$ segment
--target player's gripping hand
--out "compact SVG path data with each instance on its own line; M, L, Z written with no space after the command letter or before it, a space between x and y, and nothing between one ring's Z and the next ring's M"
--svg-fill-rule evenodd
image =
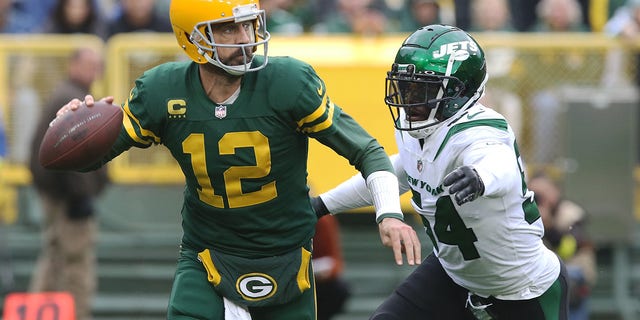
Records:
M70 101L59 109L56 114L57 118L66 112L71 111L78 109L80 105L84 102L88 107L92 107L96 101L92 95L86 95L83 101L79 99L75 98ZM115 97L109 96L101 99L102 100L112 105Z
M380 235L383 245L392 248L397 265L403 265L403 253L405 254L409 265L417 265L421 263L421 245L417 234L413 228L397 218L390 217L388 218L384 218L378 225Z
M443 183L445 187L450 186L449 193L453 195L458 205L461 205L465 203L470 202L476 199L484 193L484 184L476 170L470 166L462 166L457 168L446 176L445 177Z
M315 212L318 219L322 218L321 217L330 213L326 206L322 200L319 196L314 196L316 197L311 197L311 204Z

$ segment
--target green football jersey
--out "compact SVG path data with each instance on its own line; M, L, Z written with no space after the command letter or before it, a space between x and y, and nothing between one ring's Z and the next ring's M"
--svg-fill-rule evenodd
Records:
M305 244L313 236L316 218L309 200L307 180L308 137L315 138L349 160L365 177L372 172L382 170L393 171L388 158L381 145L329 99L323 82L309 64L289 57L269 57L269 64L260 71L246 73L243 77L239 96L233 103L226 105L215 104L206 94L199 79L198 64L189 61L165 63L146 72L137 80L124 107L123 129L110 154L104 159L103 164L133 146L143 148L162 143L169 150L180 166L186 179L182 213L183 245L196 250L211 248L243 256L267 256L282 253ZM254 60L265 59L257 55Z

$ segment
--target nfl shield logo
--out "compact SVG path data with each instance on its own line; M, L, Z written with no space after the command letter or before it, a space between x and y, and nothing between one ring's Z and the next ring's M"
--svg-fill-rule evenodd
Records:
M423 164L422 160L418 160L417 163L417 168L418 172L422 172L423 168Z
M215 117L221 119L227 116L227 107L223 105L219 105L215 107Z

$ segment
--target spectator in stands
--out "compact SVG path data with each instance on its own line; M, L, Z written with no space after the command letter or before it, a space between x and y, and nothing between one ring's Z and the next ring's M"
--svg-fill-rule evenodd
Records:
M605 33L609 35L620 39L631 44L635 44L640 38L640 0L628 0L624 6L617 9L611 18L606 24L604 28ZM616 60L612 61L619 73L623 70L635 70L635 72L632 76L636 86L640 84L640 63L640 54L635 54L635 60L636 64L632 67L631 66L627 67L623 66L622 52L618 51L616 56L611 58Z
M588 26L584 24L582 8L577 0L541 0L536 7L537 21L533 30L539 32L584 32L589 31Z
M93 34L98 36L103 39L106 39L107 33L107 27L105 18L101 14L100 8L96 0L58 0L55 6L52 14L48 22L44 27L43 32L48 33L73 34L77 33L86 34Z
M514 29L521 32L538 31L544 31L549 26L542 26L540 22L544 15L550 15L549 11L562 10L555 13L558 14L567 9L560 8L568 4L551 4L557 1L535 0L529 0L525 1L519 0L508 0L512 18L512 24ZM574 3L567 5L572 7L577 6L582 13L579 17L580 23L576 23L579 29L585 29L575 31L588 31L591 24L589 14L592 10L592 7L596 4L595 10L601 11L600 6L607 2L615 2L620 0L606 1L576 0L577 1L570 0ZM549 7L543 10L547 12L541 12L540 6ZM550 9L550 7L556 7L558 8ZM545 4L540 4L543 2L548 2Z
M310 1L306 0L297 0L295 8L296 8L295 13L302 20L305 31L311 31L313 27L322 22L337 11L337 0L314 0Z
M342 253L342 247L340 241L340 232L339 223L336 217L331 215L327 215L319 219L316 226L316 233L313 239L314 248L312 261L316 283L316 290L318 310L317 311L318 316L317 320L330 320L336 315L342 313L345 305L351 294L349 285L343 277L343 273L344 263Z
M475 0L471 5L471 25L470 30L474 32L494 32L515 31L512 26L511 21L511 15L507 0Z
M440 5L437 0L408 0L408 3L404 6L401 14L399 18L398 32L413 32L419 27L433 24L441 23L440 12Z
M538 18L536 12L536 7L540 0L529 0L525 1L521 0L508 0L511 14L512 18L513 18L512 23L515 30L519 32L525 32L532 31L536 23ZM471 1L469 0L463 0L466 1Z
M43 24L47 19L54 5L56 0L0 0L0 33L34 33L42 30Z
M33 140L30 166L34 185L40 198L43 211L42 237L43 245L31 283L30 290L35 292L50 291L69 291L74 297L76 308L76 316L78 320L91 319L92 300L97 287L95 245L97 229L94 202L109 182L105 169L89 173L68 172L47 170L40 166L38 159L39 146L49 123L60 107L74 97L82 96L90 92L91 84L102 75L103 62L100 53L90 48L82 48L74 52L70 57L68 68L68 78L54 91L54 95L49 99L42 115Z
M19 17L20 13L18 5L12 0L0 0L0 33L24 33L29 31L24 28L19 27Z
M0 0L0 32L7 32L11 23L12 1L13 0Z
M170 21L166 17L158 15L155 9L155 0L121 0L118 14L108 22L108 38L118 33L141 32L172 32Z
M259 2L261 6L265 11L267 16L266 20L268 28L272 34L295 35L301 35L304 31L303 25L300 18L291 13L290 10L295 1L291 0L263 0Z
M471 32L498 31L518 31L513 27L512 18L512 11L518 7L511 7L508 0L454 0L455 6L456 26L460 28ZM530 3L533 1L526 1Z
M594 246L586 230L586 211L576 203L564 198L558 185L549 177L543 174L537 174L530 179L528 186L535 194L535 199L545 226L545 234L543 239L546 245L560 256L564 260L567 267L569 282L569 320L589 320L589 311L588 300L591 290L596 280L597 270Z
M165 17L169 15L169 11L170 5L171 0L156 0L155 7L155 9L157 13L160 17Z
M471 26L471 0L454 0L454 7L455 25L460 28L464 30L468 30Z
M623 7L628 0L609 0L605 1L583 0L578 0L582 13L583 13L582 18L583 23L590 32L600 32L604 31L604 27L607 22L612 16L617 9Z
M380 35L387 31L389 27L385 9L381 7L384 4L379 4L372 0L337 0L337 11L332 15L327 16L327 19L315 25L312 29L315 34L338 33L351 33L359 35L372 36Z
M640 36L640 0L627 0L626 4L622 7L618 8L610 19L605 25L604 30L607 34L619 37L625 40L636 41Z

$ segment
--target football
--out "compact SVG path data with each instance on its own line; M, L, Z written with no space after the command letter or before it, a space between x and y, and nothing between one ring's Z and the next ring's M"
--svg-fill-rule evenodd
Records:
M76 110L66 112L52 121L43 138L39 151L39 161L42 166L48 169L61 170L71 170L84 168L96 162L106 154L115 142L122 127L123 113L121 107L102 101L96 101L92 107L87 107L84 103Z

